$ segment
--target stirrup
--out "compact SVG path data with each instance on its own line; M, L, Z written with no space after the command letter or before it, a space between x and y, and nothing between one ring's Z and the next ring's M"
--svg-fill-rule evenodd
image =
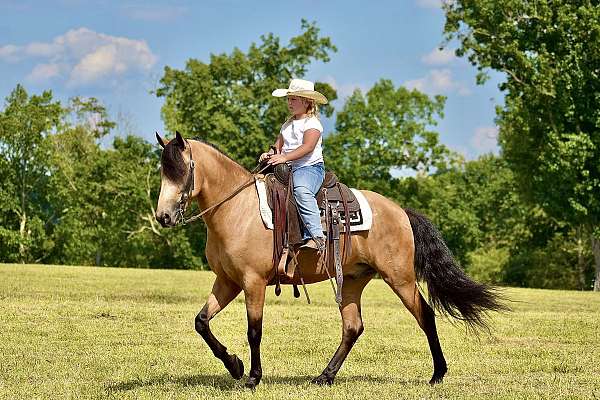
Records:
M309 239L303 244L299 247L299 250L314 250L322 254L325 250L325 242L324 238L318 238L312 239L313 238Z

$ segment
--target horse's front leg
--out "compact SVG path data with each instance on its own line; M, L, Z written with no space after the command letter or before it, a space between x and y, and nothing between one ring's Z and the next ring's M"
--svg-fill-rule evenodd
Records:
M209 321L220 311L224 308L240 293L241 289L237 284L225 277L218 276L213 285L212 291L206 303L195 319L195 329L200 334L214 354L218 358L222 361L229 372L234 379L240 379L243 375L244 369L242 361L235 355L229 355L225 346L218 341L211 331L209 325Z
M266 283L262 278L253 278L251 279L245 279L244 291L247 311L248 327L247 334L251 352L251 367L248 379L245 386L253 390L259 383L262 376L262 371L260 355L260 346L262 334L262 323L264 303L265 299Z

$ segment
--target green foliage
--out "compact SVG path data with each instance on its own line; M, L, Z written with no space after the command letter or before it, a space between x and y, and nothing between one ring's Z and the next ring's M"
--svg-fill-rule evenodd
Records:
M0 158L1 170L0 175L2 186L0 224L0 236L5 244L0 251L0 255L7 261L32 262L42 260L48 245L45 229L46 221L53 216L48 203L48 191L47 185L50 168L48 162L50 151L46 139L51 133L59 128L60 121L65 112L58 102L53 102L51 92L47 91L40 95L29 96L23 87L18 85L7 98L5 108L0 114Z
M319 36L319 30L315 24L302 20L302 34L292 38L287 46L282 46L278 38L271 34L261 36L262 43L251 45L247 54L236 48L231 54L212 55L208 64L196 59L189 59L183 71L166 67L157 96L166 98L162 111L166 126L172 132L178 130L188 136L198 136L217 145L237 161L249 169L255 166L259 155L273 143L281 126L288 114L286 102L270 95L274 88L286 86L292 77L303 77L312 61L329 62L329 53L337 50L329 38ZM317 87L332 100L336 99L335 91L326 83L317 83ZM334 110L327 105L323 110L327 116Z
M492 284L500 284L504 283L506 270L510 255L508 248L504 247L498 248L492 246L480 247L469 253L469 262L470 266L468 270L470 276L477 281Z
M546 244L542 247L528 246L525 250L515 255L510 259L505 272L504 282L510 285L528 287L539 287L553 289L562 288L569 289L588 290L592 288L593 276L593 259L589 246L587 246L582 237L577 235L576 231L570 230L560 230L553 234ZM525 242L524 246L529 245Z
M457 38L461 44L456 54L466 56L482 72L489 68L506 73L506 81L499 86L506 94L504 109L499 107L497 120L500 128L500 142L504 156L515 175L520 190L528 200L544 209L548 214L577 228L582 227L588 235L598 234L600 222L600 79L598 67L600 63L600 8L596 2L587 1L545 0L530 2L515 0L492 2L481 0L457 0L445 4L447 18L445 30L447 39ZM600 278L600 256L596 267Z
M138 137L116 138L111 149L101 149L97 140L108 134L114 123L108 120L105 108L95 98L83 99L76 98L65 108L53 101L51 92L46 92L41 96L30 96L19 85L8 98L6 107L0 114L0 183L4 189L0 192L0 260L19 262L49 262L65 264L92 265L166 266L178 268L201 268L204 264L201 258L202 246L192 247L192 243L204 243L204 228L198 226L168 231L159 229L153 215L160 185L159 154L155 147Z
M428 129L436 123L435 116L442 116L445 98L439 95L432 99L417 90L410 91L401 86L396 89L390 80L381 80L372 87L365 96L358 89L353 93L337 116L335 133L324 138L324 149L327 166L336 172L339 178L351 185L363 189L375 190L385 194L393 193L399 181L392 176L391 170L406 168L421 171L427 171L432 168L444 168L451 154L448 149L439 142L437 133Z
M515 184L513 175L502 158L491 155L485 155L476 160L467 162L462 166L443 171L431 176L420 176L404 179L396 196L402 205L422 210L437 224L450 248L463 265L468 268L471 264L468 254L485 245L503 248L511 246L517 238L527 236L527 223L528 211L515 193Z
M568 224L551 218L544 210L524 202L518 194L518 185L512 172L503 158L491 155L485 155L476 160L467 162L460 168L455 168L429 176L403 179L397 196L401 205L419 209L425 213L436 223L449 247L468 273L478 280L491 283L530 287L584 289L589 289L592 276L592 255L580 233L577 238Z

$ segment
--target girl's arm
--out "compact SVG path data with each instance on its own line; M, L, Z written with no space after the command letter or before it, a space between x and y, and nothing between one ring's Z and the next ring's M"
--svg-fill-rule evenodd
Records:
M285 154L279 154L269 157L269 164L275 165L281 163L298 159L313 151L317 144L321 134L317 129L310 129L304 132L303 141L302 145L290 152Z
M280 154L282 152L283 142L283 138L281 133L280 133L277 138L276 143L275 141L276 154Z

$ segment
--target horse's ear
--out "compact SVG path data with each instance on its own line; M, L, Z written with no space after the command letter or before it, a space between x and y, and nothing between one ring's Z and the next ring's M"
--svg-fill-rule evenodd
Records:
M176 136L177 144L178 144L180 148L185 149L185 142L183 138L179 132L177 130L176 132Z
M163 140L158 132L155 132L157 141L162 148L163 148L164 150L165 146L164 140Z

